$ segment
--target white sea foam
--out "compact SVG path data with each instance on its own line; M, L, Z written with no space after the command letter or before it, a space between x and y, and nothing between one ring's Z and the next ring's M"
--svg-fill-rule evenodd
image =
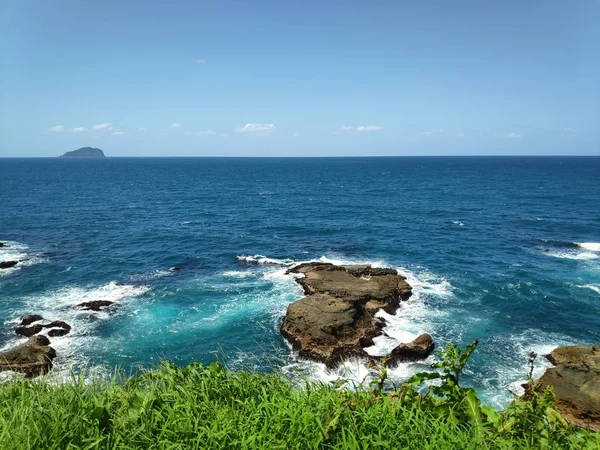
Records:
M587 250L595 252L600 252L600 243L592 242L586 242L582 243L576 243L578 246Z
M260 264L269 265L280 265L289 266L295 263L294 260L288 259L280 259L270 258L263 255L241 255L236 257L240 261L248 263Z
M574 251L557 251L552 250L544 252L549 256L551 256L556 258L578 260L589 260L598 259L599 255L595 253L589 252L580 252L576 250Z
M453 221L452 223L459 226L464 226L465 224L461 221Z
M249 271L226 271L222 273L223 276L231 278L238 278L242 279L246 278L251 277L255 274Z
M590 289L599 294L600 294L600 286L596 285L589 284L585 285L581 285L577 287Z
M39 314L47 321L62 320L69 324L72 328L68 334L64 336L50 338L52 347L57 351L57 356L54 361L55 367L53 371L61 374L57 377L69 375L71 367L81 368L89 365L88 350L101 346L100 337L94 332L100 321L110 318L108 311L83 311L73 307L80 303L97 300L108 300L122 305L148 292L150 288L144 285L119 284L115 282L111 282L105 285L93 287L82 287L76 286L49 291L41 295L24 299L23 306L17 313L11 323L17 323L22 315L33 314ZM26 340L22 338L16 337L8 342L1 350L7 349ZM46 334L48 330L46 329L40 334Z
M5 243L5 246L0 248L0 262L11 261L19 261L16 266L6 269L0 269L0 276L4 276L16 272L21 268L31 266L36 264L48 262L48 258L36 253L32 253L28 252L29 248L27 245L12 241L1 241Z

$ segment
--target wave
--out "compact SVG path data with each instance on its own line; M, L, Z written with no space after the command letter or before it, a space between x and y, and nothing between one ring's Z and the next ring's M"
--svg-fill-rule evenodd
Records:
M576 243L576 245L587 250L595 252L600 252L600 243L592 242L585 242L581 243Z
M0 262L13 261L19 261L19 263L13 267L6 269L0 269L0 277L13 273L24 267L32 266L36 264L48 262L48 258L39 253L32 252L28 252L30 246L14 241L1 241L6 245L0 248Z
M267 265L280 265L289 266L295 264L295 261L291 259L280 259L270 258L263 255L241 255L237 256L237 260L242 262L249 263Z
M109 318L111 313L104 311L85 311L75 308L76 304L96 300L106 300L111 301L121 306L146 293L150 290L150 286L144 285L121 284L113 281L105 285L92 287L73 286L49 291L38 296L34 296L23 299L22 306L14 312L14 318L6 323L15 325L19 323L20 317L30 314L40 314L46 321L63 320L72 327L68 335L57 337L51 337L51 346L58 352L54 364L55 368L48 375L58 379L64 376L68 376L72 368L85 369L87 376L90 369L89 360L94 348L102 347L101 338L96 329ZM7 342L0 350L5 350L25 341L27 339L16 336ZM120 313L118 308L113 314ZM48 333L44 329L40 334Z
M586 252L570 251L572 252L563 251L545 250L545 254L552 257L564 259L581 260L590 260L597 259L600 257L596 254L591 252Z
M590 289L599 294L600 294L600 286L596 285L589 284L585 285L581 285L577 287Z

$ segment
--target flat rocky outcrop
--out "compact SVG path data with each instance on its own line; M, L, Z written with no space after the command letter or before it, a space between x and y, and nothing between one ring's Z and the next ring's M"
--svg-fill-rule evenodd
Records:
M403 300L408 300L412 293L412 288L396 270L375 268L366 265L340 266L327 263L304 263L290 269L287 273L304 275L295 280L303 287L306 296L290 305L284 318L280 330L283 336L291 342L294 349L303 357L323 362L329 366L333 366L345 358L356 356L372 359L363 349L373 344L373 338L381 335L384 322L373 315L380 309L394 315ZM404 351L392 356L395 362L425 358L433 349L433 345L423 345L425 342L417 342L414 346L415 351Z
M114 304L114 302L106 300L97 300L93 301L90 301L81 303L77 305L76 304L76 308L79 308L83 310L102 311L105 308L110 306Z
M0 354L0 371L12 371L24 373L28 376L34 376L46 373L52 368L52 362L56 355L55 350L50 346L50 342L48 338L44 336L32 336L26 342Z
M569 346L556 349L545 357L556 366L548 369L538 381L539 387L544 388L551 385L556 395L556 405L564 418L575 425L587 428L593 431L600 431L600 345L593 346Z

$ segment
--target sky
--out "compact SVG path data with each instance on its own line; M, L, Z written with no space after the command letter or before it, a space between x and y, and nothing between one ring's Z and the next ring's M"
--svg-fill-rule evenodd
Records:
M122 1L1 0L0 11L0 157L56 156L83 146L99 147L109 156L365 156L412 155L600 155L600 0L458 1L228 1Z

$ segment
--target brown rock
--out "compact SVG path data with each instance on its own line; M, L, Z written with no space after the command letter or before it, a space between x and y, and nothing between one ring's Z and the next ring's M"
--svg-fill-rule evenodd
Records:
M39 315L26 315L21 318L21 320L20 325L25 326L27 326L34 322L43 320L43 317Z
M104 308L114 304L114 302L105 300L95 300L97 301L92 301L80 303L81 304L76 305L76 307L86 310L101 311L103 307Z
M337 266L327 263L305 263L289 269L288 273L305 275L295 280L303 287L307 296L290 305L285 316L280 330L283 336L291 342L293 347L301 356L311 358L333 366L345 357L359 356L368 357L363 347L372 345L373 338L382 334L383 321L373 317L376 311L382 308L393 315L399 306L401 299L406 300L413 291L403 278L394 269L380 269L367 266Z
M25 343L17 346L7 351L0 353L0 371L12 371L24 373L28 376L34 376L48 372L52 366L52 361L56 355L55 350L49 346L50 342L46 336L33 336Z
M15 329L15 333L23 336L30 337L40 332L44 327L44 326L40 324L36 324L28 327L24 326L20 326Z
M556 367L548 369L538 381L540 388L551 386L556 394L556 405L565 419L577 426L587 428L593 431L600 431L600 345L593 346L569 346L555 349L552 353L546 356Z
M428 334L422 334L409 343L401 344L394 348L389 356L389 360L388 364L392 367L401 362L414 361L424 359L432 353L435 347L432 337Z
M11 268L17 265L18 263L18 261L2 261L4 262L0 262L0 269L6 269Z

